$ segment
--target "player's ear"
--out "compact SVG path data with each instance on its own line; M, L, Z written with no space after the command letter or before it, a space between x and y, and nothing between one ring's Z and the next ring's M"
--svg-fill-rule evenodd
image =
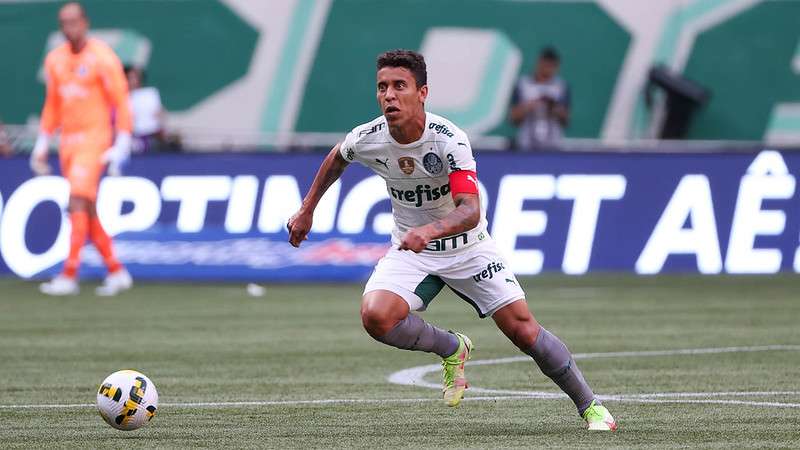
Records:
M423 104L424 103L427 97L428 93L428 87L427 85L423 85L418 91L419 92L420 100Z

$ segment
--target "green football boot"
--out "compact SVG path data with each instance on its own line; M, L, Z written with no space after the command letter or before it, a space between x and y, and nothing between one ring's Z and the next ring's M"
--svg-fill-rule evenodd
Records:
M470 339L465 335L458 333L454 333L459 341L459 345L455 353L448 357L443 359L442 365L443 369L443 397L447 406L454 407L459 405L468 386L464 373L465 362L469 359L474 347Z
M587 423L588 430L599 431L616 431L617 425L614 418L604 406L598 405L593 401L589 407L584 412L582 416Z

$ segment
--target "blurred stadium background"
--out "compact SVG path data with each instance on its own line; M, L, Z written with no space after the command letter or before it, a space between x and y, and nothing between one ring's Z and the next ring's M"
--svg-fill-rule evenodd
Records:
M248 351L303 371L306 358L256 350L275 341L315 357L312 335L277 329L306 326L295 308L312 308L307 297L329 295L333 304L353 307L333 328L356 335L359 287L387 248L392 219L384 182L361 167L351 167L322 200L309 241L300 250L289 247L284 223L297 208L325 152L355 126L378 115L373 91L375 55L398 46L422 51L428 61L431 94L428 107L469 131L476 154L489 227L517 274L525 275L534 312L542 308L578 352L799 344L796 272L800 272L800 213L796 180L800 167L800 0L401 1L361 0L84 1L94 34L112 45L125 64L146 70L147 84L158 88L166 112L164 144L132 157L122 176L103 179L98 204L100 218L114 236L118 255L141 286L113 301L81 296L69 308L39 296L30 282L57 274L68 251L67 182L58 176L33 178L27 165L44 96L42 58L60 39L55 15L62 2L0 0L0 149L0 312L6 313L0 335L8 404L87 403L83 390L116 369L133 365L165 383L166 401L281 400L314 396L383 398L378 384L391 372L429 359L404 353L393 362L363 334L353 338L383 364L369 369L376 379L349 378L347 367L373 363L361 357L333 370L350 388L320 392L275 388L295 378L262 360L250 371ZM743 415L711 403L686 415L686 405L663 406L678 426L666 427L646 405L620 406L622 426L641 431L608 445L794 446L791 429L798 403L796 349L774 357L713 356L726 373L708 374L703 361L677 363L671 376L691 380L699 371L714 380L689 387L699 391L788 391L789 408L746 410L761 434L730 426ZM565 138L533 153L515 150L508 110L516 79L530 70L545 45L556 46L561 56L561 75L572 88L572 116ZM141 314L126 298L147 306L160 325L135 324L151 333L146 350L89 356L85 351L101 334L80 332L117 314ZM657 379L672 361L649 364L595 366L604 391L632 393L682 390L681 384ZM73 429L64 442L80 445L81 419L58 419L55 410L40 415L0 406L0 413L28 425L0 430L11 444L48 443L41 430L51 419ZM520 445L502 421L514 421L520 406L483 406L480 429L501 440L485 440L477 434L455 446ZM201 344L217 318L188 316L193 299L221 315L233 314L223 326L237 328L238 319L263 318L272 329L250 323L229 337L219 330L219 350ZM296 430L276 416L263 416L254 422L277 431L265 444L327 446L324 433L288 438ZM267 287L266 298L279 307L247 306L246 292L217 284L203 290L175 283L184 281L298 284ZM42 395L41 386L63 387L53 374L74 373L76 362L89 360L60 399ZM423 420L371 411L371 427L402 419L421 435L434 432ZM82 279L99 278L104 272L101 257L89 246L83 252ZM367 426L337 434L341 446L375 445ZM171 445L201 438L207 413L198 413ZM487 358L514 354L498 335L485 335ZM569 323L570 315L590 311L601 338ZM185 417L168 412L152 437L170 435ZM320 423L341 426L344 419L310 418L284 404L304 428ZM620 366L647 377L649 385L618 381ZM212 361L214 390L194 373L204 373L203 356ZM209 445L225 445L226 424L218 423ZM392 387L388 396L420 397L430 393ZM477 326L467 305L445 306L463 312L464 327ZM338 405L332 410L354 419L362 418L357 407ZM618 299L636 315L608 314ZM532 407L547 423L554 404ZM127 341L122 330L103 329L103 336ZM779 274L772 277L704 277L699 275ZM773 370L771 379L748 369L760 364ZM170 348L171 327L187 329ZM229 417L231 423L248 418L246 408ZM326 330L331 343L352 344ZM315 382L301 376L293 381L301 387ZM238 389L250 380L253 397ZM689 316L697 319L684 329L678 324ZM648 432L645 417L661 424ZM660 329L660 315L675 322ZM269 319L276 310L289 322ZM222 348L237 348L221 361ZM308 287L308 281L340 283ZM412 409L426 418L424 404ZM326 316L311 321L325 328ZM586 444L567 439L566 447Z
M157 150L134 155L123 178L104 180L100 197L100 216L117 237L120 255L137 278L300 279L364 279L381 252L391 225L388 199L378 179L355 167L331 190L317 216L312 244L298 252L289 250L283 226L309 185L322 154L354 126L378 115L373 92L375 55L388 48L403 47L422 50L429 62L431 94L429 108L469 130L478 155L491 232L511 255L517 273L611 271L650 273L675 270L709 273L772 272L800 269L797 210L793 207L797 158L793 152L759 153L800 147L800 2L735 0L463 2L401 2L395 5L379 1L231 1L150 2L86 2L94 33L112 44L126 64L145 69L148 84L159 89L166 114L165 129L172 140ZM15 155L2 161L0 183L0 272L28 277L52 275L67 251L68 235L57 211L67 200L64 182L57 178L31 179L24 160L35 137L44 90L40 71L44 55L60 38L55 17L60 2L0 2L0 42L6 63L0 75L0 115ZM506 116L517 76L528 73L544 45L555 45L562 57L561 73L572 89L571 122L565 139L540 152L519 154L510 143L515 130ZM685 106L679 99L695 98L681 86L686 80L706 91L704 104ZM661 140L668 115L686 120L682 132ZM84 278L96 275L101 260L89 250Z

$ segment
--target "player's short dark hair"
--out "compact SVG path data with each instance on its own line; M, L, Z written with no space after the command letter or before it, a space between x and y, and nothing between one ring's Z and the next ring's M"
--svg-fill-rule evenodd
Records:
M559 54L556 49L552 46L546 46L540 51L539 58L542 59L551 61L556 63L560 62L560 58Z
M389 51L380 54L377 58L377 70L386 67L402 67L408 69L414 77L418 88L427 84L427 73L426 64L423 56L419 53L414 51L401 49Z

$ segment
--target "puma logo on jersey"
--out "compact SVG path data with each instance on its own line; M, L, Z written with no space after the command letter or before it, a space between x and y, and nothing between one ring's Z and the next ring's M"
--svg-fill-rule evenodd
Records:
M385 166L388 171L388 162L389 158L384 159L386 160L381 160L377 158L375 160L376 162Z

